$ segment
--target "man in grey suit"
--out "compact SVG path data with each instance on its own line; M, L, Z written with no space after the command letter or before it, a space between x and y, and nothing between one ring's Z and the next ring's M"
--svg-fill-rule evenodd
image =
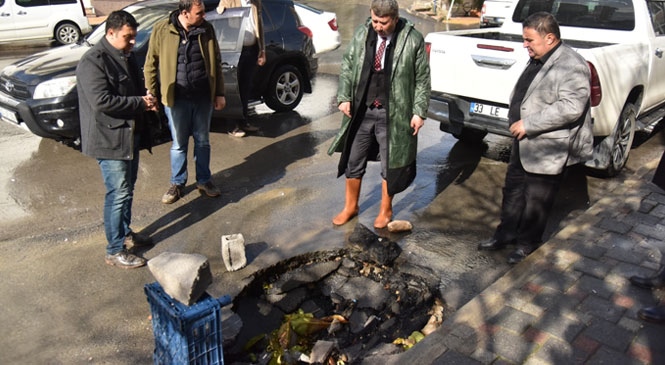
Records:
M530 15L523 23L523 43L531 59L516 84L511 97L508 115L511 133L515 137L505 179L500 222L492 238L479 244L478 250L496 250L514 243L518 246L508 257L508 263L513 264L519 263L541 244L548 217L566 168L572 165L584 162L591 158L593 146L590 112L590 72L586 61L572 49L560 41L559 24L550 13L540 12Z

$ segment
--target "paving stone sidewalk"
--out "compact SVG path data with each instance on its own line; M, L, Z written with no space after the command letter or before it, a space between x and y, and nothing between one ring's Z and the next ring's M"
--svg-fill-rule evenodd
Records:
M633 275L651 275L660 267L661 251L665 252L665 192L651 182L658 159L644 166L608 196L595 203L572 224L562 230L521 263L444 321L442 327L405 353L382 359L369 359L364 363L400 364L665 364L665 325L646 323L636 316L641 307L657 305L664 296L662 292L652 292L631 286L628 278Z

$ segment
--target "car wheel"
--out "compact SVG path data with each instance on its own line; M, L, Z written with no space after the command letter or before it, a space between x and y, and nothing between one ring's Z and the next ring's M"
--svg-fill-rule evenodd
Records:
M75 24L71 23L64 23L57 26L55 32L55 37L56 41L64 45L76 43L82 36L81 32Z
M470 128L463 128L460 133L453 133L453 136L463 143L470 144L477 144L481 143L483 139L487 134L487 132L476 129Z
M301 73L295 66L289 65L284 65L277 68L272 75L268 84L267 93L264 97L266 105L275 111L280 112L291 111L299 104L303 96L303 77Z
M636 122L636 107L631 103L627 103L623 109L613 132L611 136L605 138L611 138L611 147L608 152L609 154L609 164L607 168L603 173L608 177L612 177L618 175L625 165L628 159L633 142Z

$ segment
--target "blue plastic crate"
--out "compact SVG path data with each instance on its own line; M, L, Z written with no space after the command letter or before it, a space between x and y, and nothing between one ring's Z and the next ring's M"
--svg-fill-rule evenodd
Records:
M155 350L153 356L154 364L167 365L193 364L200 365L224 365L223 357L221 319L220 307L225 304L205 293L195 304L188 306L177 301L164 292L160 284L156 283L146 284L144 289L151 308L153 329L155 340Z

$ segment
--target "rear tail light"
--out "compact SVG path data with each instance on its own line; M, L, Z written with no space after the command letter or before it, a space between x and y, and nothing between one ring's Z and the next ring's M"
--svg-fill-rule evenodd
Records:
M427 56L428 61L429 63L431 51L431 44L430 42L426 42L425 44L425 48Z
M337 22L335 17L328 22L328 24L333 31L337 31L338 29L338 27Z
M602 90L599 79L597 71L595 67L591 62L587 62L590 70L591 75L590 80L591 91L590 100L592 107L597 106L601 102L602 96Z
M310 38L313 38L313 34L311 30L308 27L304 26L300 26L299 25L298 30L306 35Z

